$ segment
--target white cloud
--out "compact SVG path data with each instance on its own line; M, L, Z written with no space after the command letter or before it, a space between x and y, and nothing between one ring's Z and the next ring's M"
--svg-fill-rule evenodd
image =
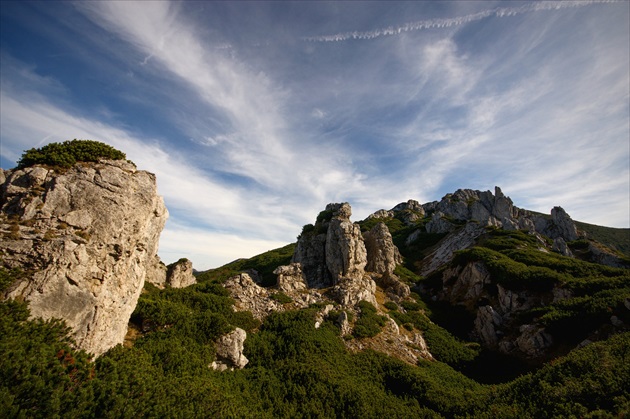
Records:
M206 240L191 241L184 249L205 258L197 261L200 265L207 266L218 258L207 245L213 243L219 246L222 238L230 238L232 245L223 249L214 249L220 254L226 256L228 249L236 250L236 243L240 243L240 252L250 254L256 252L267 243L278 243L284 240L289 240L299 233L300 225L293 220L276 213L267 198L254 193L225 186L209 177L203 172L189 165L172 150L167 151L156 142L149 139L139 139L120 129L96 121L74 116L42 100L34 102L32 96L26 104L4 91L0 96L0 106L2 110L2 121L0 134L3 139L2 156L11 159L17 158L17 151L33 147L32 139L39 138L46 142L66 140L70 138L98 139L122 150L143 170L147 170L157 175L159 193L164 196L166 204L174 219L168 222L161 240L162 246L172 252L175 244L164 245L165 240L173 240L177 243L185 243L190 229L179 227L172 231L170 225L194 225L198 236L208 236ZM239 242L232 237L237 235L250 237ZM195 243L203 243L203 248L194 250ZM261 207L251 206L256 201Z
M249 258L269 250L272 250L286 245L290 242L258 239L249 238L243 235L216 233L212 233L195 228L179 226L172 223L162 232L160 243L160 254L165 263L169 263L185 257L193 261L194 268L201 271L217 267L234 260L241 258Z
M541 11L561 10L562 9L582 7L600 3L611 3L619 1L603 0L581 0L575 1L563 0L561 1L551 1L531 2L518 7L500 7L488 9L462 16L451 18L437 18L405 23L399 25L376 29L368 31L353 31L334 34L308 37L304 37L303 40L313 42L340 42L350 40L368 40L386 36L400 35L408 32L432 29L440 29L454 27L477 21L493 16L500 18Z

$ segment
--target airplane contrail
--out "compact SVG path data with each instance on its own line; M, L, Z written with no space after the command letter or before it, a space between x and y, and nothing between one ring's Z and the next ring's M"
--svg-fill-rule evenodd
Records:
M385 36L391 36L413 31L428 29L453 27L480 20L492 16L500 17L513 16L536 11L555 10L580 7L596 4L605 3L618 3L618 0L564 0L562 1L545 1L529 3L519 7L505 8L507 7L498 7L459 17L442 19L438 18L406 23L396 26L392 26L385 28L381 28L369 31L356 31L327 35L307 37L303 37L302 40L313 42L337 42L349 40L367 40Z

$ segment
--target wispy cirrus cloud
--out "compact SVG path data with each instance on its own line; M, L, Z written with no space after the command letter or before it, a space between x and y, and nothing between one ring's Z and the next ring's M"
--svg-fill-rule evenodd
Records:
M377 31L360 39L380 38L373 42L302 42L303 35L317 27L379 26L383 4L365 3L357 15L354 4L309 3L303 14L277 14L279 8L260 3L247 12L226 3L146 2L77 2L73 17L59 29L51 18L39 23L52 25L47 32L83 67L51 76L45 63L18 65L8 78L3 58L2 122L3 162L16 159L23 148L78 137L104 140L121 149L143 169L154 171L172 216L163 235L161 251L176 258L189 255L199 268L253 254L294 240L302 225L310 222L328 202L350 201L356 220L411 198L426 203L460 187L482 189L500 185L518 206L543 211L561 204L574 218L608 225L627 226L628 192L628 31L627 4L598 5L594 2L534 2L485 7L496 3L452 3L432 9L438 2L397 3L386 20L403 22L411 9L417 16L446 14L446 18L391 25L393 37Z
M618 0L563 0L561 1L547 1L533 2L517 7L497 7L462 16L451 18L437 18L405 23L399 25L365 31L357 31L345 32L329 35L324 35L308 37L303 38L304 41L316 42L340 42L350 40L368 40L386 36L391 36L400 35L409 32L431 29L441 29L459 26L478 21L490 17L496 17L500 18L541 11L557 10L589 6L595 4L619 2Z

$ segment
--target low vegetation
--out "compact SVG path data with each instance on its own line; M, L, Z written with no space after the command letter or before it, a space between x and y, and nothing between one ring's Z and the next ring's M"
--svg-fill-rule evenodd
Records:
M500 385L482 385L452 368L448 356L439 361L420 361L416 367L373 351L350 353L345 349L337 327L327 321L318 329L313 328L316 309L272 313L255 332L252 319L234 319L230 300L215 282L182 289L159 290L148 287L133 317L146 330L131 347L115 347L94 362L83 352L74 350L63 323L58 321L29 320L27 305L13 301L0 302L0 348L4 355L0 361L0 407L6 417L173 417L431 417L622 417L630 410L630 333L622 334L575 351L537 371ZM244 354L251 360L246 369L219 373L208 368L214 353L213 338L236 324L249 330ZM457 357L452 349L444 352Z
M18 162L18 168L23 168L32 166L38 164L55 167L68 168L79 162L96 162L101 159L120 160L126 159L126 154L104 143L90 140L79 140L75 139L70 141L65 141L62 143L50 143L40 148L32 148L25 151Z

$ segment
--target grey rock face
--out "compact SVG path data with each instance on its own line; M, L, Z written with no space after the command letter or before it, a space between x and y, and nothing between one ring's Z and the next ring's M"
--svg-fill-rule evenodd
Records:
M342 277L338 284L333 289L332 293L338 303L345 307L353 307L361 301L364 300L369 302L376 306L377 303L375 295L376 291L376 284L369 276L365 275L356 278Z
M292 292L306 290L307 288L307 284L302 271L301 264L299 263L293 263L286 266L280 266L272 272L277 276L277 288L284 292Z
M402 257L398 249L394 244L391 234L385 224L381 222L377 224L368 232L364 233L364 238L367 255L367 263L366 270L370 272L380 273L378 274L392 273L398 264L402 264Z
M553 338L546 332L544 328L533 325L523 325L520 329L521 335L516 340L516 344L520 351L526 354L527 356L532 357L538 356L553 344Z
M438 234L442 234L450 232L456 229L455 225L450 222L445 218L445 214L440 211L434 213L430 221L426 225L426 229L428 233Z
M251 311L254 317L258 319L262 319L272 312L280 309L280 304L269 298L270 294L268 290L256 284L247 273L242 273L230 278L222 285L229 291L231 296L235 299L235 308L238 310L244 310Z
M159 256L156 255L154 259L153 263L149 264L148 269L147 267L146 281L158 287L159 288L163 289L166 283L167 279L167 273L168 269L166 265L160 260Z
M323 288L332 285L332 278L326 266L326 241L327 235L325 234L305 235L299 239L292 259L292 263L300 263L304 275L310 288Z
M566 242L562 237L558 237L553 241L552 250L559 253L564 256L572 257L573 255Z
M485 286L491 282L490 277L490 273L484 264L479 262L473 262L463 266L459 266L446 269L442 275L445 289L448 289L443 298L454 304L465 302L471 302L473 305L481 297Z
M191 261L187 259L180 259L180 260L168 266L167 273L166 283L173 288L183 288L197 283L195 276L193 274L193 266Z
M365 266L367 263L367 254L359 226L351 221L345 215L348 211L344 211L332 219L328 228L326 240L326 266L333 279L333 284L337 284L342 277L351 278L359 278L363 276Z
M245 367L249 361L243 354L244 345L247 335L243 329L237 328L235 330L219 338L216 344L216 350L217 360L212 363L211 367L216 370L223 371L229 369L241 369Z
M168 214L161 197L157 195L155 175L137 170L134 165L123 161L101 161L100 163L78 164L62 173L39 166L2 172L6 180L0 186L0 228L4 236L0 243L4 264L9 267L20 267L33 273L30 277L13 284L5 296L9 298L21 298L28 301L33 317L64 319L70 328L78 347L98 356L115 345L123 342L130 316L135 307L148 272L159 272L157 253L158 240Z
M405 298L410 296L411 292L410 287L406 284L402 282L398 276L393 273L387 272L383 274L372 274L372 278L374 279L375 283L382 287L385 292L389 298L395 301L398 301Z
M468 223L464 228L446 237L439 244L436 250L429 255L424 259L423 266L421 270L421 275L427 275L433 272L441 266L451 260L455 251L461 250L467 248L472 245L479 236L485 232L484 228L474 223Z
M578 239L577 229L571 217L560 207L554 207L551 211L551 217L550 219L540 216L534 218L534 222L536 231L551 238L552 239L561 238L567 241L573 241Z
M496 346L499 342L498 329L502 322L501 316L494 310L492 306L484 306L479 308L474 324L476 334L482 343L487 346L492 347Z
M314 231L303 234L298 241L292 262L300 264L309 288L321 288L335 286L334 293L342 304L353 304L363 299L375 300L373 295L375 288L374 283L369 277L365 278L365 267L367 263L367 253L359 225L350 221L351 208L348 203L328 204L326 208L329 218L317 221ZM355 292L362 297L358 297L350 294Z
M394 216L394 211L392 210L387 210L381 209L368 216L368 219L372 219L375 218L380 219L384 219L393 218Z

